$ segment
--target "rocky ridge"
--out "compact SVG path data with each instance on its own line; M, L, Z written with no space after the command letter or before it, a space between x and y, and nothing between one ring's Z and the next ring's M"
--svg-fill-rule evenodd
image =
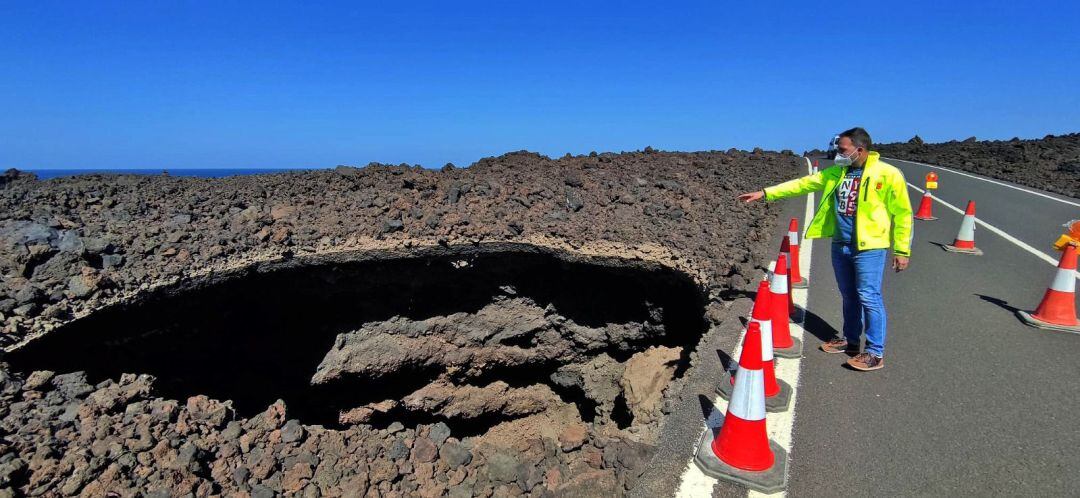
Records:
M880 144L875 147L885 156L954 168L990 177L1013 182L1072 197L1080 197L1080 132L1058 136L1048 135L1041 139L1024 140L1017 138L1006 140L978 141L975 137L935 144L926 143L917 135L905 143Z

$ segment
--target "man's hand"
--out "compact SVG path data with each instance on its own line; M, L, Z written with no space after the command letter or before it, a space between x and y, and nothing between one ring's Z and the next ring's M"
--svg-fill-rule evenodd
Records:
M739 195L738 199L748 203L754 201L758 200L764 197L764 190L760 190L754 192L746 193Z
M909 262L909 257L896 255L893 262L893 267L896 272L899 272L907 269Z

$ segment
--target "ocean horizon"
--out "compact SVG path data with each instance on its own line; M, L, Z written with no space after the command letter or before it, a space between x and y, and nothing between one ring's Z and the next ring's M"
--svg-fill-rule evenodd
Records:
M179 176L213 178L232 176L285 172L292 171L309 171L328 168L134 168L102 169L90 168L68 169L27 169L15 168L20 171L34 173L40 181L52 178L82 175L108 174L161 175L167 172L168 176Z

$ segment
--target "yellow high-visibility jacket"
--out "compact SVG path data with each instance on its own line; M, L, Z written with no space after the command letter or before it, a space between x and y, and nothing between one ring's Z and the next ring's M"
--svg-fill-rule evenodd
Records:
M890 234L894 253L902 256L910 256L913 227L912 211L905 179L901 171L888 163L881 161L879 153L871 151L864 166L857 205L854 234L857 250L877 249L890 247ZM805 238L833 237L836 229L835 200L835 190L848 171L848 166L833 166L810 175L763 189L767 202L805 194L811 192L824 192L817 211L806 229Z

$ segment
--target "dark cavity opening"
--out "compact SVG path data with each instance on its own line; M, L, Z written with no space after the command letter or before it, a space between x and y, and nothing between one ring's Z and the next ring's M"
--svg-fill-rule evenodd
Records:
M86 371L93 383L125 373L147 373L156 376L156 395L182 400L197 393L232 402L240 417L258 413L279 398L286 402L290 416L309 424L337 425L338 411L385 399L400 399L444 373L430 370L402 371L377 379L355 378L320 386L310 385L311 377L338 334L397 316L418 320L460 312L474 312L497 299L523 295L582 325L644 322L661 310L664 334L639 343L610 345L604 352L621 361L651 345L682 346L685 360L706 329L703 294L685 273L655 264L612 258L586 258L519 244L505 244L458 249L444 248L402 253L366 253L328 258L295 259L157 290L130 304L104 309L59 329L7 355L16 370ZM527 365L472 380L474 384L500 379L513 385L548 384L566 401L577 405L586 420L593 418L596 404L577 391L552 385L550 377L560 364ZM430 421L424 414L395 414L403 421ZM463 426L462 421L447 421L464 433L479 433L481 428ZM620 427L630 423L623 400L617 414ZM495 421L481 420L471 422L489 426Z

